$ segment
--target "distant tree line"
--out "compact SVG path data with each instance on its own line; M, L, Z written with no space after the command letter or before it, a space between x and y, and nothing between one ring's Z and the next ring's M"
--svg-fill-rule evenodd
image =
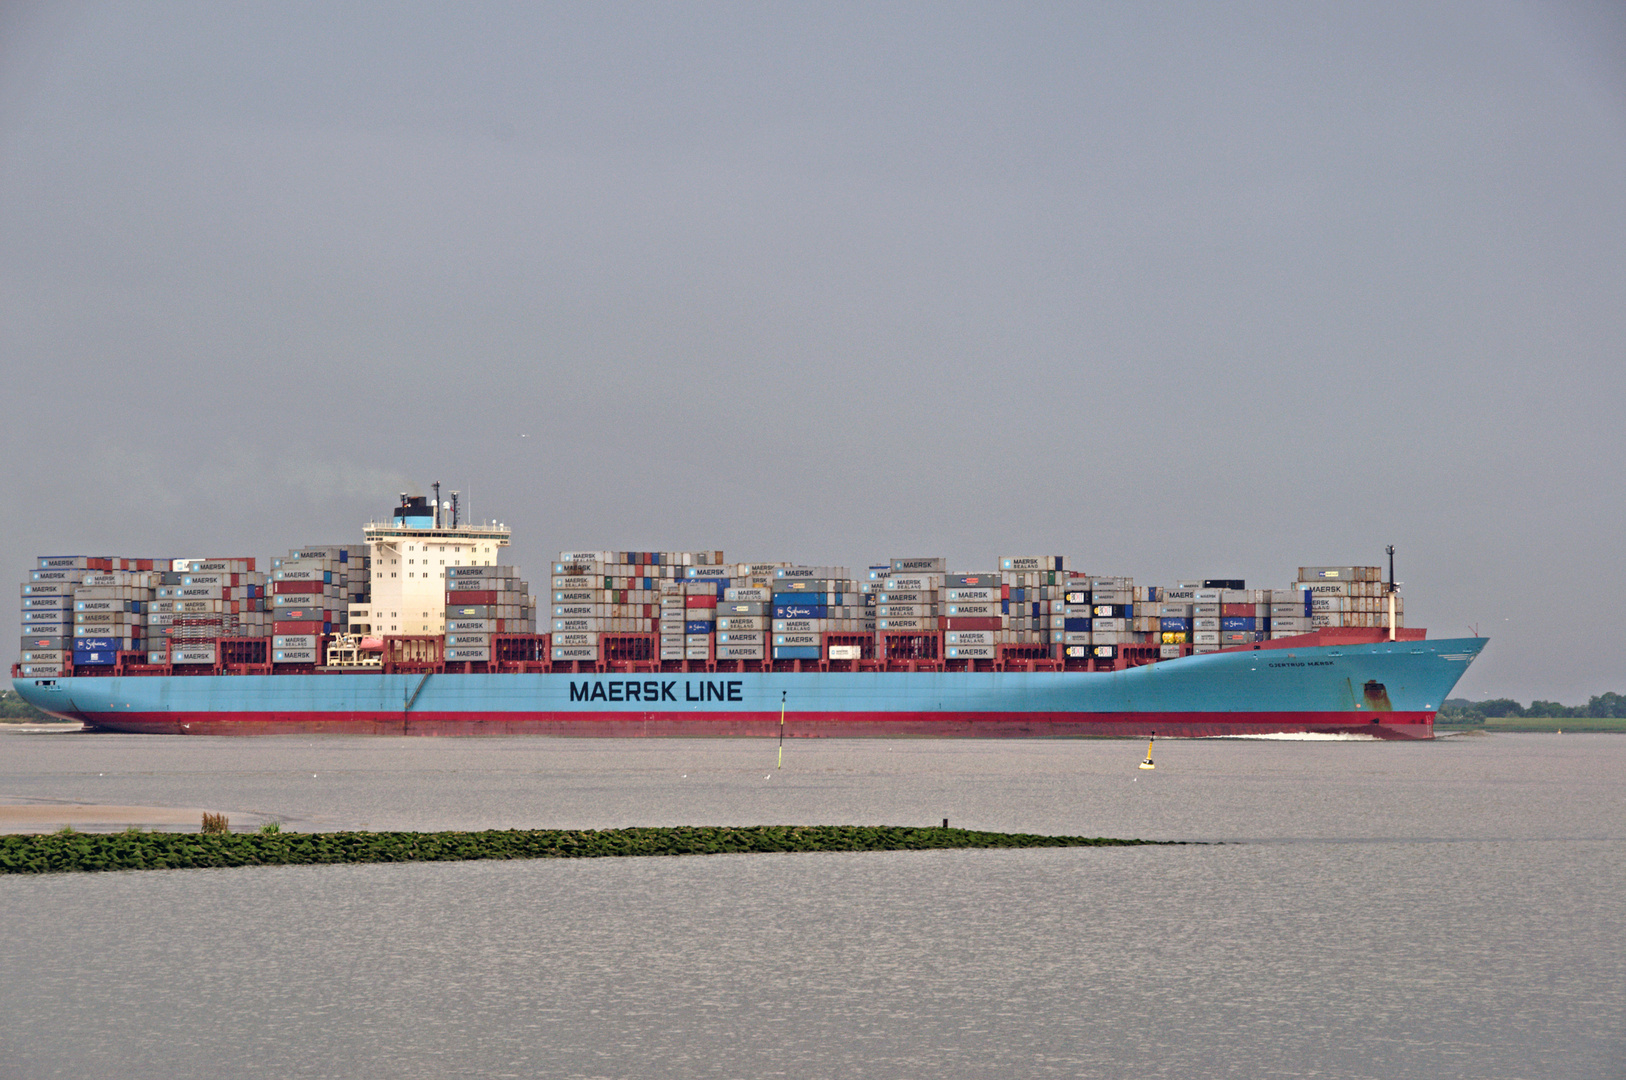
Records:
M1438 722L1466 724L1480 723L1488 719L1507 718L1626 718L1626 695L1610 692L1594 696L1584 705L1566 706L1554 701L1534 700L1527 708L1514 699L1502 698L1477 702L1461 698L1447 699L1437 715Z
M37 709L24 700L13 689L0 690L0 723L39 722L52 722L57 719Z

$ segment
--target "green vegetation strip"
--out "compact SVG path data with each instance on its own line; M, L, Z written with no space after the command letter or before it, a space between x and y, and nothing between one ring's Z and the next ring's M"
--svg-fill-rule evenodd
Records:
M837 826L650 827L612 830L524 830L418 833L409 832L253 833L214 835L128 831L114 834L63 833L0 836L0 873L33 873L319 864L694 855L736 853L854 852L970 848L1012 848L1151 845L1181 842L1000 833L941 828Z

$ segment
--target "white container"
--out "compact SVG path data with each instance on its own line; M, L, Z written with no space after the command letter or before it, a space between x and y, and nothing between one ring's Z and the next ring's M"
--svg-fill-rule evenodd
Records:
M552 659L556 661L597 661L599 648L595 646L556 646L551 649Z
M208 646L178 647L172 649L170 653L170 660L172 664L216 664L217 649L214 645Z

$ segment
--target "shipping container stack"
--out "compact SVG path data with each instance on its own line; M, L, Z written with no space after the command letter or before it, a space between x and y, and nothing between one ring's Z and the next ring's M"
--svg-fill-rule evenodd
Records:
M687 552L565 551L553 567L552 585L551 654L553 661L597 662L601 660L684 660L684 624L682 599L686 569L705 566L721 573L722 551ZM618 655L608 655L603 647L605 635L617 636ZM649 636L648 657L639 641L625 639L627 635Z
M1307 600L1310 629L1335 628L1387 628L1389 624L1389 587L1384 581L1381 568L1373 566L1301 567L1296 587ZM1403 627L1403 600L1396 592L1394 598L1396 628Z
M179 666L215 666L221 663L220 646L221 639L269 636L273 625L273 614L267 610L267 574L255 569L255 558L172 559L169 571L161 575L162 584L154 591L154 611L168 623L163 629L167 640L167 663ZM162 663L165 650L149 648L148 663Z
M149 569L126 569L141 565L152 566L152 560L112 559L113 570L86 571L81 584L74 589L74 667L116 664L119 652L145 653L148 648L148 617L163 574Z
M760 662L767 659L770 646L773 593L770 576L765 578L752 572L734 579L736 583L727 588L715 612L715 656L718 661ZM744 568L750 572L762 567L766 564L752 564ZM768 567L769 574L780 567Z
M1003 557L999 560L1002 592L1001 611L1004 620L1002 645L1049 646L1054 656L1054 647L1065 642L1067 605L1064 594L1068 578L1065 556L1035 556L1031 557Z
M1268 637L1272 640L1300 635L1311 631L1312 597L1310 593L1296 588L1265 590L1269 615Z
M1243 582L1236 582L1220 589L1220 644L1222 649L1251 645L1263 639L1264 627L1268 626L1268 602L1266 616L1260 617L1259 600L1262 590L1249 590L1242 587Z
M941 595L947 582L947 560L940 557L894 557L884 570L872 570L864 588L873 601L877 658L888 661L938 661L942 659Z
M518 568L506 565L446 567L445 636L444 658L449 662L490 662L492 658L492 637L498 634L535 634L534 611L526 582L520 579Z
M153 560L86 556L41 556L22 587L22 647L19 672L25 676L58 675L77 667L110 669L119 661L118 653L141 652L146 646L146 618L158 576L152 572Z
M1147 616L1155 609L1158 619L1158 640L1161 658L1175 658L1195 648L1195 609L1197 592L1202 588L1202 581L1182 581L1171 587L1157 587L1155 591L1155 606L1149 600Z
M81 580L91 559L81 556L40 556L35 567L26 574L21 584L21 647L18 672L25 677L46 677L60 675L71 669L73 657L73 594L77 581Z
M702 576L697 574L692 579L686 576L682 583L683 615L683 658L686 662L706 664L713 660L719 585L726 587L729 583L727 578L714 576L722 567L689 567L693 572L703 569L712 572Z
M311 545L289 550L288 555L271 559L271 592L267 607L273 637L271 659L274 664L326 664L326 638L349 631L349 604L370 601L370 576L366 548L361 545Z
M774 579L777 572L793 565L785 562L738 564L731 580L718 601L715 614L713 654L717 662L741 662L755 666L770 659L772 638Z
M738 621L748 617L749 601L728 601L729 594L760 587L755 582L766 581L762 576L752 577L752 564L732 564L721 562L721 552L716 552L716 561L684 568L685 623L684 657L687 662L760 662L766 653L762 632L747 629Z
M1062 635L1058 654L1064 661L1083 662L1090 660L1092 647L1092 614L1089 578L1081 572L1069 572L1060 588L1062 611Z
M1009 643L1009 633L1006 628L1008 593L1004 574L992 572L947 574L939 597L940 627L944 635L944 656L948 661L965 660L974 668L978 662L998 661L1000 647Z
M1143 639L1137 638L1133 625L1135 614L1135 586L1132 578L1124 576L1092 576L1086 579L1089 583L1090 657L1098 661L1115 660L1126 646L1144 644Z
M775 661L819 662L829 658L826 648L830 635L853 636L864 635L868 609L860 585L847 567L823 566L782 566L775 569L769 596L768 615L771 621L771 658ZM843 651L835 659L853 659L848 652L854 646L842 641L836 647Z

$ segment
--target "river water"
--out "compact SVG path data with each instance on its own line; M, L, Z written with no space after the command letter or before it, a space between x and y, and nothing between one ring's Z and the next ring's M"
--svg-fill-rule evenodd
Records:
M632 824L886 823L1227 842L1166 848L787 855L145 872L0 878L0 1077L1265 1077L1626 1078L1626 738L1607 735L1495 735L1410 743L1213 740L1160 742L1154 773L1135 769L1145 745L1119 741L791 741L779 770L770 740L239 739L0 732L0 804L217 809L241 827L275 819L290 828L605 827Z

